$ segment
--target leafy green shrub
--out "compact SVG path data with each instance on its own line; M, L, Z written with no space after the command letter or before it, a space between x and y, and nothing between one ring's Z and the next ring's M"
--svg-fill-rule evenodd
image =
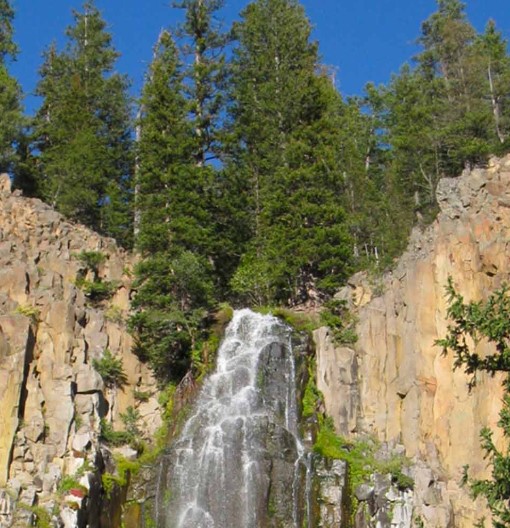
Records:
M33 505L33 506L20 502L22 503L18 503L18 507L23 510L31 512L34 516L35 528L52 528L51 519L51 515L46 509L41 506Z
M121 387L127 383L127 379L123 369L123 365L122 360L114 357L108 349L104 351L104 357L98 360L93 360L92 364L94 368L101 376L106 386L110 388L117 387Z
M127 485L129 476L137 473L141 466L139 461L131 461L121 456L115 457L116 467L116 474L105 472L101 477L103 489L108 497L110 497L112 492L115 487L121 488Z

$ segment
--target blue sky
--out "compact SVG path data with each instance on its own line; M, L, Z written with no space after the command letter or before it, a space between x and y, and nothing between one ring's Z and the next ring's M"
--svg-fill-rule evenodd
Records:
M388 80L392 72L397 72L403 62L410 59L417 50L414 43L420 31L420 23L436 10L435 0L301 0L314 27L314 38L319 41L323 63L335 68L338 88L345 95L362 94L363 86L369 81L382 84ZM171 0L96 0L114 38L115 46L122 56L118 63L118 70L129 75L133 82L132 92L135 96L139 91L147 65L150 60L152 46L161 28L173 25L179 17L179 11L169 7ZM72 22L71 9L81 7L82 0L12 0L16 12L15 39L22 51L11 70L21 83L26 94L33 92L37 81L37 71L41 64L41 54L51 41L63 42L64 28ZM466 0L468 17L478 30L482 31L488 18L493 18L506 37L510 37L510 0ZM248 0L227 0L223 13L227 23L235 19ZM30 112L37 103L28 96L26 105Z

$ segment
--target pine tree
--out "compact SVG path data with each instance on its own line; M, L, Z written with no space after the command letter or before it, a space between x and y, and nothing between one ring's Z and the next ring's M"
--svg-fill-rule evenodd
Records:
M441 106L435 106L436 113L435 120L440 123L439 128L441 146L438 153L440 172L445 175L458 175L466 164L471 165L481 162L486 158L491 149L490 125L491 117L487 107L481 100L481 85L483 81L473 57L473 45L476 35L474 28L469 22L464 11L465 5L458 0L438 0L438 11L430 16L422 25L422 34L418 42L425 48L417 57L420 71L423 77L423 87L438 94Z
M67 29L68 45L64 52L59 53L54 44L47 50L36 94L44 99L35 119L34 133L41 166L40 187L43 198L66 215L118 240L125 245L131 244L130 192L132 171L130 102L127 93L128 83L125 77L114 71L115 62L119 55L112 47L110 34L105 31L106 24L91 0L83 5L83 12L74 12L75 24Z
M478 36L474 43L473 59L479 77L485 81L480 94L481 102L489 101L492 114L492 130L496 134L497 139L504 149L508 137L510 125L510 106L508 102L510 95L510 58L507 51L508 44L496 27L495 22L491 20L487 24L484 34ZM498 145L493 146L494 151L498 152Z
M222 112L224 108L224 91L227 74L225 48L229 40L229 36L221 30L220 24L215 23L215 15L224 5L224 0L184 0L173 3L174 7L183 9L185 13L185 21L179 28L179 35L183 41L181 52L186 67L184 85L189 105L189 109L195 133L196 145L194 155L198 166L204 166L206 162L218 156L219 148Z
M338 164L336 133L339 99L329 79L324 75L317 74L318 64L317 45L310 41L311 27L302 7L294 0L258 0L249 5L242 13L242 20L234 30L240 42L234 51L232 98L234 102L231 110L232 134L236 142L231 163L242 174L248 193L252 232L252 241L233 279L233 288L255 302L302 302L318 296L317 288L330 292L345 275L347 258L347 238L340 198L343 184Z
M138 354L148 359L159 380L181 377L190 365L190 353L199 336L202 323L212 300L212 288L209 263L201 251L208 245L209 234L200 183L196 180L195 133L193 123L189 120L187 100L183 92L183 72L174 41L166 30L159 37L142 95L139 127L137 186L137 206L140 216L139 232L136 241L142 260L136 271L136 293L133 305L136 311L129 323L136 336Z
M17 47L13 40L13 30L12 23L14 12L8 0L0 0L0 172L5 172L13 169L13 163L16 158L15 144L21 139L24 122L21 105L21 89L16 80L9 74L7 66L9 59L15 58L17 51Z

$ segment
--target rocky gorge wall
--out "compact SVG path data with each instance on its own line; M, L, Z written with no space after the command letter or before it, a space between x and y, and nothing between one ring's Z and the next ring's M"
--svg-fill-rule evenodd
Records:
M326 410L333 417L337 430L345 436L372 435L405 453L413 461L414 493L414 525L432 528L471 528L486 512L483 500L473 501L467 489L460 486L464 464L469 464L472 477L484 477L490 475L480 447L479 432L484 425L494 429L496 442L502 442L496 425L501 402L500 379L479 374L475 388L469 393L467 385L468 379L461 369L454 371L452 356L443 356L435 341L445 336L447 329L445 287L449 275L466 301L485 299L489 293L509 280L510 206L510 156L501 160L492 159L487 168L467 171L459 178L441 180L437 192L440 212L435 222L422 232L414 231L409 247L392 272L374 280L362 274L354 276L338 297L347 300L359 319L357 326L358 342L354 347L340 347L333 342L327 328L316 330L318 387L324 395ZM478 352L485 353L483 342Z
M149 437L160 424L160 415L155 396L155 383L150 373L131 352L132 343L124 322L129 307L131 258L113 242L81 226L72 224L39 200L23 198L16 192L12 193L8 176L0 177L0 528L30 525L42 508L49 512L52 525L68 527L82 526L85 518L97 525L97 519L106 514L99 495L101 475L114 453L98 442L101 418L118 430L124 427L121 415L131 407L139 414L140 428ZM113 285L112 297L100 302L93 302L78 282L79 277L92 280L94 274L78 257L83 250L101 253L105 259L97 268L97 279ZM107 350L122 363L125 379L119 385L107 387L100 375L93 367L94 360L101 360ZM65 475L80 483L78 489L60 489ZM113 520L103 522L102 526L117 526ZM135 396L144 393L143 401Z

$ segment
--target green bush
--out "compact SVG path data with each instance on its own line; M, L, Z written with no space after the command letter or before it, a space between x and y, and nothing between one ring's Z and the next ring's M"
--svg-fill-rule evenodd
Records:
M127 378L124 372L122 360L114 357L108 349L104 351L104 357L98 360L93 360L92 364L94 368L101 376L105 384L108 388L121 387L127 383Z
M99 251L90 251L84 250L75 256L86 268L91 270L96 274L100 265L105 262L106 258L105 254Z
M119 285L113 281L105 281L99 280L89 281L81 278L76 280L76 285L82 290L87 298L91 301L97 303L110 299L114 294Z
M109 445L116 446L120 446L128 444L133 440L133 435L126 431L115 431L111 423L107 422L105 419L101 419L100 426L100 440Z

